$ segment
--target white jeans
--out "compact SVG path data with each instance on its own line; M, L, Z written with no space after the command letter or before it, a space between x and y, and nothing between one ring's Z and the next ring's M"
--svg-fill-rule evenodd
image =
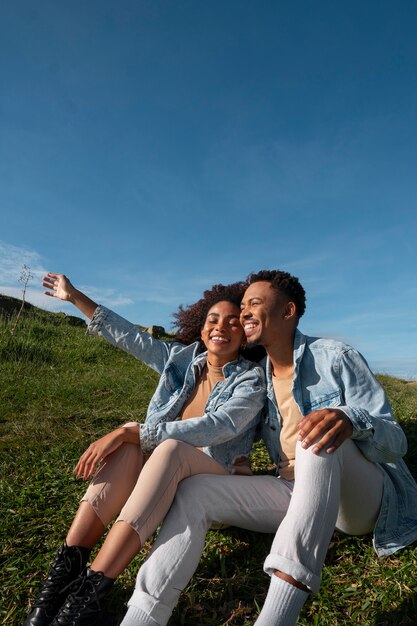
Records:
M348 534L365 534L374 528L380 507L383 489L383 474L379 466L366 460L354 443L348 439L335 453L315 455L296 444L295 482L269 476L217 476L201 475L192 477L182 482L150 555L138 573L136 587L128 605L139 607L160 626L167 623L180 595L195 571L204 547L205 535L212 524L222 523L256 531L276 534L264 567L268 574L279 569L305 584L313 593L317 593L320 585L320 575L329 543L335 527Z

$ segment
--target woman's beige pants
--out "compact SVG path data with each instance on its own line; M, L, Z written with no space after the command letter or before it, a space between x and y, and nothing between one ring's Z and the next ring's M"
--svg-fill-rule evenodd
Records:
M176 493L178 484L185 478L198 474L206 474L229 475L228 471L214 459L195 447L177 440L166 440L158 446L147 460L141 450L139 445L124 443L108 457L93 479L82 500L90 504L105 527L118 515L117 520L126 522L138 533L142 547L156 529L169 510Z

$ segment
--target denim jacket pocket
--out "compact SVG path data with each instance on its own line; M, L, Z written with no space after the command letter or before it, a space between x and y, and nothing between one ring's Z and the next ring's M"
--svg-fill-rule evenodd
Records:
M215 396L211 395L206 406L206 411L215 409L221 406L229 400L233 394L233 389L229 388L224 388L219 395Z
M161 377L161 384L163 383L165 390L171 392L180 391L183 385L184 381L184 375L179 372L171 363L164 371Z
M343 405L343 398L340 390L335 390L326 394L313 399L312 401L303 404L304 410L304 416L316 410L335 407Z

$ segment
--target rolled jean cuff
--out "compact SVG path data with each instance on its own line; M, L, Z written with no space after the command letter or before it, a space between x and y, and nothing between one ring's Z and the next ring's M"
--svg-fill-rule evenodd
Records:
M171 617L172 612L172 608L165 605L158 599L156 599L145 592L135 589L131 597L128 602L128 606L138 607L155 621L159 626L165 626Z
M320 575L315 574L301 564L290 560L277 554L269 554L264 563L264 571L271 576L276 571L280 571L290 576L303 584L314 594L318 593L320 586Z

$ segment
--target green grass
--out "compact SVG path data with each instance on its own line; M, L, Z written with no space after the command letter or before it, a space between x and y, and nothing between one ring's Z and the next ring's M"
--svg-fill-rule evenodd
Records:
M86 337L85 331L74 318L30 308L21 315L14 337L10 333L10 318L0 318L0 482L1 514L0 521L1 557L0 624L20 625L76 510L86 484L73 479L72 470L79 456L93 439L124 422L143 419L158 378L157 374L134 359L97 338ZM383 626L417 624L416 574L417 556L415 547L407 548L393 557L377 559L369 538L351 538L335 534L327 557L320 594L308 601L298 622L302 625L334 626L352 624ZM233 528L209 532L203 556L196 574L181 598L169 625L238 626L253 624L268 588L268 579L262 571L262 563L269 550L272 537ZM417 387L384 375L380 379L409 438L410 447L406 462L417 476ZM138 568L146 555L146 549L118 580L112 592L104 624L114 626L120 622L126 602L131 593ZM263 446L258 445L254 457L256 467L263 470L269 465Z

